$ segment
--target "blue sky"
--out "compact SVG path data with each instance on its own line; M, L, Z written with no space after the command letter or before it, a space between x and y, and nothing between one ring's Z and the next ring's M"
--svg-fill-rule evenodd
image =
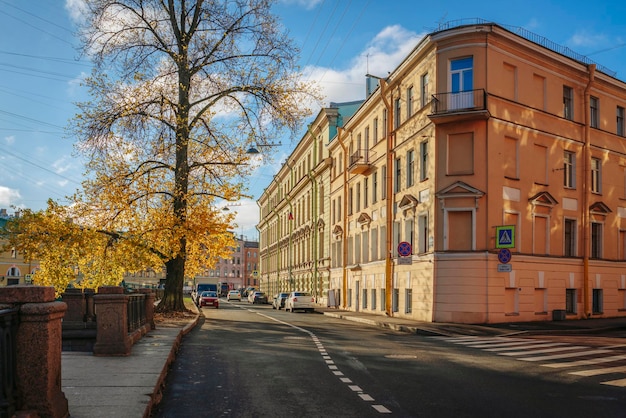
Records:
M616 72L619 79L626 81L626 1L568 1L558 0L497 1L485 0L478 2L458 1L384 0L280 0L273 9L301 50L300 64L307 77L320 83L326 96L323 104L364 99L364 75L368 73L385 75L398 64L424 35L436 29L439 24L460 19L481 18L502 24L521 27L581 54ZM82 0L0 0L0 208L27 207L36 210L44 208L48 197L62 202L79 187L83 171L83 163L73 155L73 138L67 136L65 130L76 111L74 102L89 99L79 80L91 71L89 61L78 56L74 25L75 19L81 19L76 5ZM254 227L259 219L255 200L241 202L232 209L238 211L237 232L255 240L259 235ZM277 172L277 166L268 164L260 167L249 183L249 192L257 198ZM295 145L284 141L274 160L280 163Z

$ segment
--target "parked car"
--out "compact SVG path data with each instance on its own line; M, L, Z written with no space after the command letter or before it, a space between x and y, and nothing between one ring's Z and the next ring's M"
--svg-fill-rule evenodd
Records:
M255 304L268 304L268 298L266 294L262 292L258 291L257 291L253 293L252 303Z
M200 307L207 306L212 306L216 308L219 308L219 302L218 293L215 291L205 291L200 294L200 295L198 299L199 301L199 305Z
M252 303L254 299L254 296L256 292L261 292L258 290L249 290L248 293L247 298L249 303Z
M288 311L293 312L296 310L301 310L310 312L314 312L314 298L310 293L306 292L301 292L297 291L290 293L285 303L285 310Z
M285 302L289 295L289 293L279 293L274 296L272 306L273 309L277 309L279 310L285 307Z
M241 301L241 295L239 291L235 290L230 290L227 295L227 299L228 301L235 300Z

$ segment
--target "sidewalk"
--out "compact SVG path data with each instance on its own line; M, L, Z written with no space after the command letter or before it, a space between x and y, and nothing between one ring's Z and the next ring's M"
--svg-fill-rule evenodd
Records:
M134 345L130 357L95 357L91 353L75 352L62 352L62 389L68 401L71 418L101 418L108 417L149 418L153 405L159 402L166 375L184 335L198 323L198 315L176 320L169 320L157 323L157 328L146 335ZM586 334L615 329L626 329L626 318L575 320L480 325L420 322L412 320L330 308L318 307L316 313L377 327L422 335L433 335L456 336L460 335L491 336L542 333L550 332L556 334L579 333Z
M148 418L154 404L160 400L161 392L169 366L174 359L183 336L195 326L198 320L198 315L192 318L158 322L156 329L143 336L132 348L130 357L105 357L95 356L89 352L62 352L62 390L68 399L70 418L110 418L115 417Z

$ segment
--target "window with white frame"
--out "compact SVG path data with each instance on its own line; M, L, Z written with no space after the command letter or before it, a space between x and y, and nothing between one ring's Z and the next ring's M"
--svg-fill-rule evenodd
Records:
M599 124L599 99L595 97L591 96L590 99L590 126L594 128L598 128Z
M601 193L601 160L598 158L591 158L591 191L595 193Z
M574 189L576 188L575 178L576 170L576 157L574 152L568 151L564 151L564 164L563 168L564 176L564 187Z
M412 289L405 289L405 313L410 314L408 313L412 313Z
M573 89L568 86L563 86L563 117L566 119L573 120Z
M420 181L425 181L428 177L428 140L420 142Z
M363 196L363 208L367 208L369 204L369 177L365 177L364 179Z
M372 174L372 203L376 203L377 201L378 181L378 173L377 171Z
M413 186L414 182L414 167L415 163L414 150L410 150L407 152L406 161L406 168L407 172L406 177L406 186L409 187Z
M426 73L421 76L421 105L422 107L426 106L429 102L429 75L430 74Z
M418 217L418 249L417 247L419 253L426 253L428 250L428 218L426 214L420 214Z

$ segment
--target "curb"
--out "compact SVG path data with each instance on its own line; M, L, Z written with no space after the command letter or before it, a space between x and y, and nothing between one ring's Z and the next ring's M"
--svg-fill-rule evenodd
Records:
M160 403L165 386L165 382L169 368L175 359L183 337L196 327L200 318L203 314L194 306L197 314L194 320L182 328L177 335L173 343L167 359L162 369L154 389L150 396L150 400L146 406L143 416L143 418L151 418L152 408Z

